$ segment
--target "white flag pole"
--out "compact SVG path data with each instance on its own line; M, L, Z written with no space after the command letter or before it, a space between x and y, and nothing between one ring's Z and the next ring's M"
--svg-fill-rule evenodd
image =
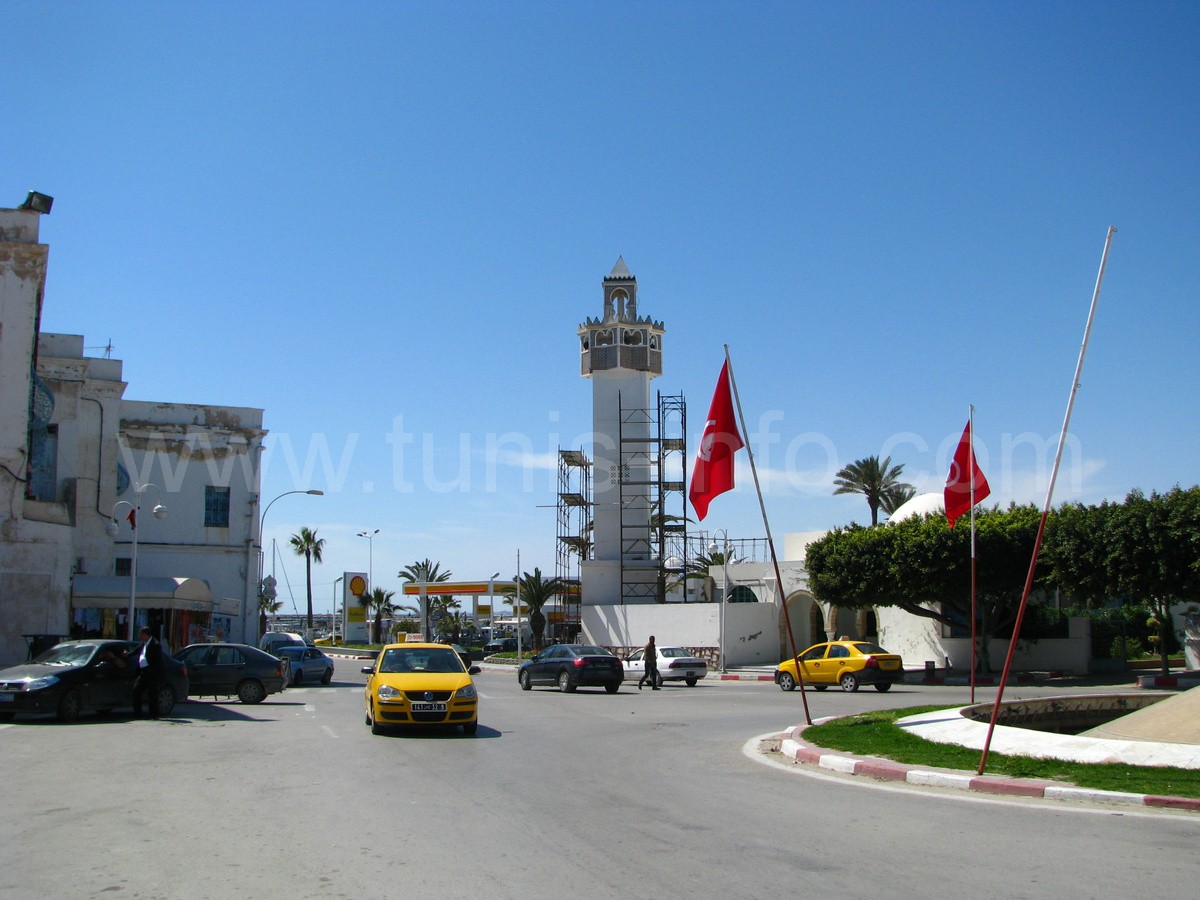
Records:
M997 721L1003 695L1032 586L1039 552L1067 437L1074 404L1080 384L1080 378L1094 320L1112 238L1116 231L1116 227L1110 226L1107 233L1091 303L1054 462L1042 511L1026 581L1014 624L1006 659L983 748L978 773L983 774L995 725Z
M792 657L796 662L797 682L800 688L806 723L811 725L812 721L808 706L801 662L799 659L788 609L786 596L761 489L738 392L728 345L724 345L727 369L734 401L752 473L776 580L780 594ZM723 596L722 602L728 602Z
M971 625L971 656L970 701L973 706L975 702L976 672L977 667L976 650L977 641L976 626L976 543L975 520L975 458L973 446L973 417L974 407L972 403L969 407L968 434L968 443L969 455L968 459L970 518L970 577L971 601L970 605Z

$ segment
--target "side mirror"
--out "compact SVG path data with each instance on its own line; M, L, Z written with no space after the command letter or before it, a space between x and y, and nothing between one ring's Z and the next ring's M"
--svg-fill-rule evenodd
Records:
M475 675L480 674L482 670L480 666L476 665L471 665L467 672L471 675Z
M374 670L373 666L362 667L361 672L362 674L366 674L368 675L373 674Z

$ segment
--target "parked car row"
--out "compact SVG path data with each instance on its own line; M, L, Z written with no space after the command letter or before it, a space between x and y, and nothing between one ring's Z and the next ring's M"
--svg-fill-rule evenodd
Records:
M59 643L25 664L0 671L0 721L10 721L19 713L52 713L62 721L73 721L88 710L101 714L132 707L139 642L91 639ZM472 677L481 671L458 645L410 642L385 646L371 666L365 667L365 721L376 735L394 726L439 724L461 726L465 734L474 734L478 726L478 696ZM237 696L242 703L255 704L293 684L317 681L329 685L334 674L334 661L317 647L274 640L272 653L246 644L226 643L192 644L166 658L157 700L160 715L169 714L176 704L191 697ZM903 677L902 658L871 642L843 640L817 644L778 665L773 679L783 691L793 691L801 681L820 692L835 684L845 691L856 691L866 683L884 692ZM521 664L516 675L523 691L543 684L571 694L581 687L600 687L617 694L623 681L645 676L645 649L638 649L622 660L600 645L555 644ZM656 647L656 667L662 681L681 681L691 688L707 675L707 663L682 647Z

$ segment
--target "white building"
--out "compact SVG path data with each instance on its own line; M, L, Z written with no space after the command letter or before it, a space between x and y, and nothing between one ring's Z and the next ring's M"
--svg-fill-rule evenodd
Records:
M49 247L39 242L40 213L26 209L0 210L0 665L21 661L37 636L93 633L125 637L134 553L129 511L138 502L136 624L152 624L173 647L204 638L254 641L257 636L257 596L260 456L264 434L261 409L125 401L121 361L85 357L81 335L38 334ZM151 512L160 505L166 508L161 519Z

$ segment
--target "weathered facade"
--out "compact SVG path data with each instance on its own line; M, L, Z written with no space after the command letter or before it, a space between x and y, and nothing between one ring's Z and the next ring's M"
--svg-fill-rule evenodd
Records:
M131 509L139 505L136 624L152 623L172 646L207 637L254 641L257 634L257 547L262 410L125 400L121 361L85 357L81 335L38 334L49 249L38 241L39 213L23 210L0 210L0 665L22 660L35 636L89 633L125 635L133 556Z

